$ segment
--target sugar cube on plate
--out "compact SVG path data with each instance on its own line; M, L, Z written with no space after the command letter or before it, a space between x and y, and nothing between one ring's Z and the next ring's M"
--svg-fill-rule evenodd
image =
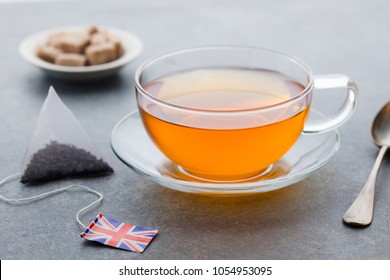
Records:
M111 42L107 42L103 43L94 45L91 45L87 47L85 52L89 63L92 65L102 64L108 62L115 60L117 57L117 52L115 44Z
M61 52L61 50L52 46L44 45L38 45L36 49L36 55L40 58L51 63L54 63L55 61L56 56L58 56Z
M57 55L55 60L55 64L67 66L82 66L86 65L87 59L85 55L72 53L62 53L58 55Z

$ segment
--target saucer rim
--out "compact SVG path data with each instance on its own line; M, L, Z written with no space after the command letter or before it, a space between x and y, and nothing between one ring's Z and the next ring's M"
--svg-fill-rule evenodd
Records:
M339 131L335 129L324 133L333 133L336 137L335 144L333 147L331 152L319 162L303 170L296 173L291 176L290 173L282 177L272 179L255 181L254 182L228 183L222 183L220 184L181 180L179 179L166 177L161 174L151 174L138 164L135 162L130 163L124 159L121 156L114 146L114 140L116 132L121 125L130 117L140 112L136 109L134 109L119 120L114 127L111 133L111 137L110 141L111 147L115 155L127 166L140 175L150 179L154 182L160 184L164 183L184 186L194 188L198 191L223 191L227 193L237 191L258 189L256 192L266 192L289 186L311 175L311 174L325 165L333 158L340 148L341 140ZM311 109L311 112L313 112L321 117L325 118L325 116L316 110ZM310 135L302 133L303 136L310 137ZM177 190L166 185L162 186ZM278 187L274 187L277 183Z

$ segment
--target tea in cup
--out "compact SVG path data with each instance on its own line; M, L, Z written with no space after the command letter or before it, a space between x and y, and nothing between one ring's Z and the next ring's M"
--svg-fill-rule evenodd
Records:
M270 50L255 48L222 46L197 48L174 52L150 60L141 65L135 74L138 107L144 126L150 137L162 153L192 176L213 181L235 181L244 180L263 173L271 165L283 156L294 144L302 133L317 133L336 128L350 116L355 106L357 91L355 84L345 75L326 75L313 77L310 69L302 62L295 58ZM304 126L309 113L313 89L322 88L346 88L347 96L339 111L324 122Z

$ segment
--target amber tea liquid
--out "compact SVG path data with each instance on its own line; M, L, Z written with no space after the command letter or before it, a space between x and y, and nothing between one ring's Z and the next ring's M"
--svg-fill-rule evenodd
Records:
M200 69L178 73L149 82L144 87L151 95L167 103L182 107L200 110L202 112L193 114L169 109L151 102L140 102L140 113L145 126L151 138L158 147L167 157L193 175L214 180L239 180L259 174L271 164L283 156L293 145L301 133L308 113L309 107L292 106L266 115L260 113L242 114L235 114L235 112L261 108L284 102L301 93L304 89L303 85L280 73L274 71L233 68L235 69ZM216 112L224 113L219 116Z

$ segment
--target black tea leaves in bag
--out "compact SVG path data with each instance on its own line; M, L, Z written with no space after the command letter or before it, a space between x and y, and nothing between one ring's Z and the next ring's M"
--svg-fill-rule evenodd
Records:
M23 169L21 178L21 182L31 184L50 181L63 178L102 175L112 173L113 169L103 160L99 152L73 114L59 98L53 87L50 87L48 95L42 107L39 117L37 126L23 163Z

